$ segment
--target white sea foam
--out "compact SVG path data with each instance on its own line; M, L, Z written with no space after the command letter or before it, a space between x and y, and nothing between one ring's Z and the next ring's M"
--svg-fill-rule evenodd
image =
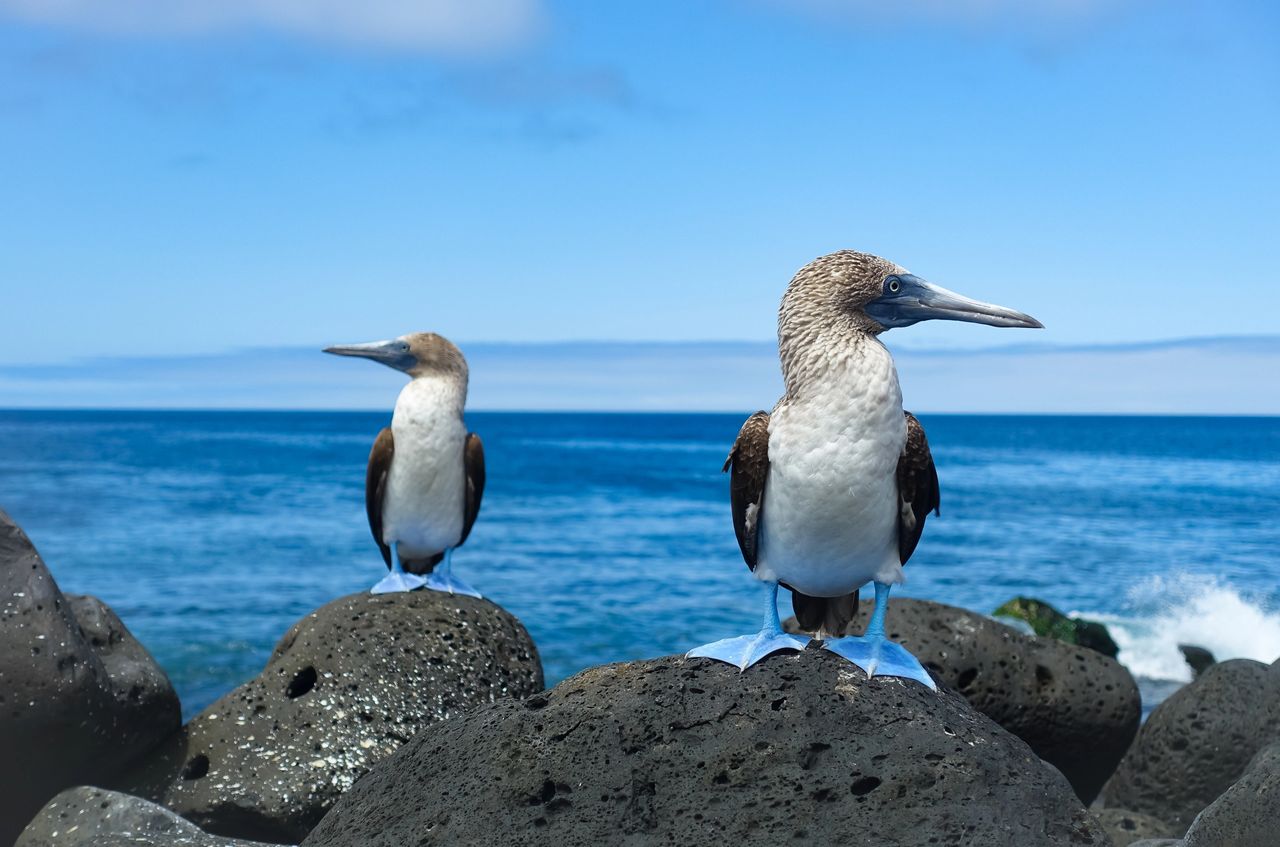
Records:
M1178 574L1167 577L1153 577L1142 582L1129 592L1130 613L1118 615L1079 611L1072 614L1105 623L1120 649L1118 658L1137 678L1190 682L1191 672L1177 644L1194 644L1210 650L1218 661L1234 658L1248 658L1269 663L1280 657L1280 609L1272 608L1219 579L1202 575Z

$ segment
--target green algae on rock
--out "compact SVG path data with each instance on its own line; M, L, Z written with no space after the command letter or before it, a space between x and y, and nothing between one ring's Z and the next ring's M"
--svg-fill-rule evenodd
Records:
M1037 599L1018 596L1003 604L993 612L993 616L1023 620L1031 626L1036 635L1050 638L1094 650L1114 659L1120 650L1103 624L1081 618L1068 616L1049 604Z

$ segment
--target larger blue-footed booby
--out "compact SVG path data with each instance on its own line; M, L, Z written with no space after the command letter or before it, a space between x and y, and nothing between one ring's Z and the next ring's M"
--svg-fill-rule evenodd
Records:
M370 529L390 573L372 588L373 594L407 591L424 586L437 590L480 597L479 593L451 573L451 552L467 539L479 512L485 481L484 454L480 438L466 429L463 417L469 374L465 357L452 342L435 333L417 333L386 341L326 347L324 353L368 358L408 374L412 379L399 394L390 427L380 430L369 456L366 478L366 508Z
M1034 318L1011 309L979 302L933 285L874 255L842 250L813 261L795 274L781 301L778 324L779 352L786 392L770 413L756 412L743 424L724 467L731 475L733 523L744 561L767 588L764 625L758 634L722 640L688 652L746 668L776 650L804 648L809 639L782 632L775 603L779 583L793 591L793 607L802 628L824 637L824 646L855 663L869 674L910 677L936 690L935 683L913 655L886 637L884 623L891 586L903 582L903 567L917 545L928 513L939 508L938 479L923 428L915 417L904 411L893 357L877 337L886 330L930 319L958 320L1004 327L1042 327ZM875 584L876 606L863 637L838 637L857 610L858 590L869 581Z

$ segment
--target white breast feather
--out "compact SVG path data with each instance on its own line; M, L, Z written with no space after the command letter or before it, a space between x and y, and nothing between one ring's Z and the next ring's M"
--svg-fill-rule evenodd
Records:
M455 385L447 380L420 377L412 381L399 395L393 418L394 451L383 504L383 539L389 545L397 545L402 558L415 559L431 556L457 544L461 537L464 521L465 493L464 447L466 431L462 416L462 402Z
M903 581L897 543L899 508L896 468L905 443L906 429L896 371L890 354L879 342L869 338L836 357L819 385L809 385L803 399L782 403L771 416L769 446L770 468L763 501L760 559L755 572L760 579L779 580L810 596L832 597L847 594L872 580L892 584Z

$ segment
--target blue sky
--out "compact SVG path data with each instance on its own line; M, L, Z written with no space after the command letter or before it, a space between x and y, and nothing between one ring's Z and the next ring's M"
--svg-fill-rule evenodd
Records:
M57 4L0 0L0 364L56 363L98 356L165 356L373 339L426 328L466 341L771 339L778 296L797 266L842 246L879 253L944 286L1033 313L1048 326L1036 339L1060 345L1276 332L1280 205L1280 8L1273 3L1133 0L907 0L886 14L869 0L762 0L620 3L531 0L317 2L312 15L283 0L70 0ZM937 323L895 332L902 346L986 346L1025 341L1028 335Z

